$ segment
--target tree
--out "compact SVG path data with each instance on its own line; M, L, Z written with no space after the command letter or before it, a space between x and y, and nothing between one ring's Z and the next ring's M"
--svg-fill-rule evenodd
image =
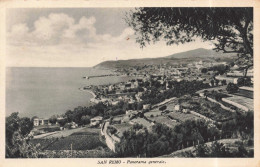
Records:
M31 137L29 134L33 128L33 124L30 118L25 117L21 118L18 116L18 112L14 112L16 113L12 113L9 117L6 117L6 157L9 158L33 158L38 157L38 154L36 146L30 145L29 141Z
M68 121L67 119L59 119L61 120L57 120L57 121L62 128Z
M251 84L251 78L247 77L240 77L239 79L238 77L237 84L239 86L250 86Z
M82 116L81 118L81 122L84 126L85 125L90 123L90 116L86 115L87 116Z
M51 124L55 124L57 121L57 117L58 116L54 115L50 117L49 120Z
M228 70L228 66L222 64L220 65L213 66L213 69L215 72L216 70L218 74L222 75Z
M209 152L207 145L205 144L200 144L196 146L195 147L195 153L196 157L208 157L208 150Z
M219 80L215 80L216 86L220 85L219 84Z
M214 80L212 80L210 81L212 88L214 85Z
M226 85L226 83L227 85L226 80L223 80L221 81L222 85Z
M208 69L206 68L202 68L201 71L201 73L207 73Z
M196 37L200 37L203 41L212 41L215 46L214 50L223 52L224 53L236 53L238 56L236 63L244 66L245 71L244 75L246 76L248 69L253 66L253 8L176 8L164 8L138 8L128 13L126 21L134 30L137 37L136 41L143 47L150 43L160 41L158 40L164 39L168 45L183 43L194 41Z
M22 135L25 136L30 133L33 128L33 122L29 119L31 118L24 117L22 118L20 118L20 130Z
M211 147L209 149L209 156L212 157L227 157L230 155L228 155L229 153L226 149L226 148L223 143L219 143L218 141L214 141L211 145Z
M236 93L237 92L239 88L236 84L230 83L228 84L226 89L228 93Z
M168 106L163 105L165 106L160 107L159 110L162 111L168 108L166 107Z

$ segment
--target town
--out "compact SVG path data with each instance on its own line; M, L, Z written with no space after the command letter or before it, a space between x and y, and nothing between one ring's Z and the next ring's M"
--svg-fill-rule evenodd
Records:
M120 152L120 148L119 143L125 140L126 131L134 128L145 129L149 132L154 132L154 127L161 125L173 129L188 121L196 121L203 120L209 126L214 127L214 133L207 136L206 140L200 137L181 142L175 149L178 150L195 146L201 142L225 139L236 138L236 133L229 131L219 130L234 120L238 112L245 114L254 110L253 105L253 68L248 69L246 78L244 68L224 62L213 62L197 61L192 63L175 66L166 64L152 65L147 65L113 70L119 75L126 75L130 78L128 82L122 82L114 84L96 86L92 85L81 88L79 90L91 92L94 96L91 100L92 104L90 107L79 107L74 109L74 111L68 111L63 115L55 115L50 118L40 118L36 117L32 118L34 127L31 132L34 137L32 141L43 143L41 147L46 152L46 150L67 150L79 148L78 143L86 139L82 134L92 135L91 142L86 142L83 147L90 149L87 145L96 139L95 143L104 149L107 145L110 156ZM148 156L160 156L169 153L167 150L154 155L145 155ZM83 136L82 140L74 137ZM72 140L79 140L76 143Z

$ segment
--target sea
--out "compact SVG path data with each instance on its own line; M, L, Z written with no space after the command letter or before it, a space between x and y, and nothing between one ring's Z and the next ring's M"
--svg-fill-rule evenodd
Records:
M91 76L111 74L115 72L106 69L86 68L70 68L30 67L6 67L6 116L8 116L14 112L19 112L19 117L30 117L37 116L41 118L48 118L53 115L59 115L63 114L68 110L72 110L79 106L89 106L92 95L88 92L79 90L79 88L90 85L102 85L128 81L130 78L126 76L117 76L99 77L87 79L82 78L85 76Z

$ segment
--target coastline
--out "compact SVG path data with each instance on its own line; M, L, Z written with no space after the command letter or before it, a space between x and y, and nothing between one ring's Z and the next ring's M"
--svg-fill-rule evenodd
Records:
M91 94L93 97L94 99L96 96L96 95L93 91L89 89L79 88L80 91L85 91Z
M92 95L94 99L95 97L96 99L96 94L91 90L84 90L86 91Z

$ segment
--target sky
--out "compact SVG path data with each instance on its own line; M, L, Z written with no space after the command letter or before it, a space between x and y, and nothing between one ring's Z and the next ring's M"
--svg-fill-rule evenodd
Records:
M127 25L124 19L127 12L134 9L126 8L37 8L31 9L27 8L14 8L7 10L6 25L7 36L6 53L7 51L6 65L12 67L91 67L107 60L121 60L141 58L149 58L162 57L177 53L199 48L204 48L208 49L213 48L209 42L203 42L199 39L192 43L177 45L166 46L165 41L160 41L154 44L149 45L144 48L140 48L140 44L136 43L134 31Z

